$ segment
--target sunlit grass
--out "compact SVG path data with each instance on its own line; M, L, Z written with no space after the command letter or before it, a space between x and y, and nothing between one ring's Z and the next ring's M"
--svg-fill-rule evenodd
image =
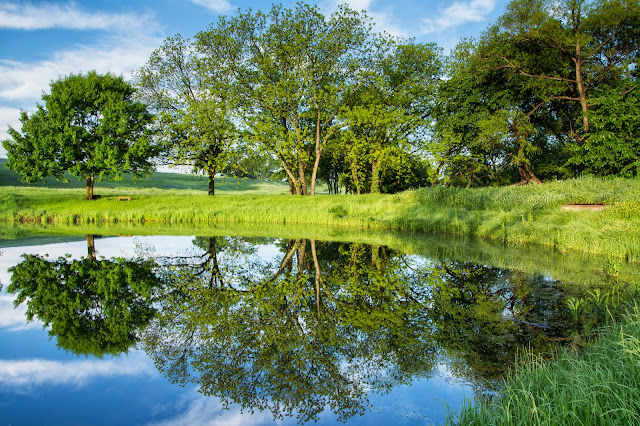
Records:
M640 425L640 311L636 305L615 325L611 325L603 331L595 342L586 346L584 352L572 352L566 349L558 353L555 360L550 362L538 355L526 354L510 376L505 381L499 394L491 401L470 403L458 413L449 418L449 424L473 425Z
M313 197L298 197L285 195L289 188L281 183L238 181L236 192L222 189L225 185L221 183L215 197L206 196L206 181L201 189L189 189L187 184L177 184L194 177L176 175L155 177L142 186L100 187L95 190L103 198L93 201L84 201L82 188L60 188L13 186L0 187L0 221L17 224L33 222L63 224L115 223L122 222L137 224L153 222L175 225L209 225L225 223L241 223L270 225L303 224L314 226L339 226L363 229L384 229L451 234L487 238L514 245L533 243L548 246L559 252L575 251L632 261L640 261L640 179L608 179L588 178L517 187L462 189L439 187L421 189L393 195L325 195ZM604 203L606 207L601 211L566 211L562 204ZM168 178L183 189L167 188L169 183ZM131 201L117 201L118 196L131 196Z

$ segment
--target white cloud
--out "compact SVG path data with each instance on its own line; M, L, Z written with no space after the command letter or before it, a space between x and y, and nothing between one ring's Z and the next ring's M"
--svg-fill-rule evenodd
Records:
M220 12L226 12L235 8L231 5L228 0L190 0L196 4L202 6L208 9L213 12L219 13Z
M21 127L20 116L20 110L16 108L13 108L0 105L0 141L10 138L7 130L9 125L20 132ZM6 152L0 144L0 158L6 158ZM33 106L35 109L35 104Z
M345 4L350 8L358 12L364 10L374 23L376 31L385 32L393 36L405 37L409 36L407 28L403 28L393 23L397 20L394 15L392 8L388 7L383 10L374 10L373 5L372 7L373 0L349 0L345 1L341 0L332 0L328 3L325 3L325 13L329 14L338 10L338 5Z
M370 5L371 7L372 0L348 0L346 1L339 1L335 3L338 4L344 4L348 5L351 9L358 11L364 10L369 11Z
M174 417L147 425L148 426L171 426L194 425L212 426L223 425L258 425L263 424L272 425L276 422L271 414L272 413L256 411L250 414L250 410L244 412L236 405L232 406L228 409L223 409L221 402L218 398L203 395L197 392L197 387L188 392L177 403L177 407L185 407L182 411ZM287 423L295 423L291 421Z
M152 14L96 12L83 9L74 2L60 3L53 2L37 4L28 1L0 3L0 29L11 30L39 30L43 29L86 30L98 31L104 33L102 41L92 45L81 44L83 39L79 38L77 44L52 52L40 60L25 62L0 58L0 140L7 139L7 126L19 129L19 109L33 111L41 98L43 92L48 92L50 82L73 73L77 74L95 70L100 73L110 72L129 78L133 72L146 62L151 52L161 44L162 40L158 35L159 25ZM6 151L0 146L0 157L6 157Z
M159 38L140 36L135 38L121 37L114 37L107 40L102 45L92 45L78 46L70 50L54 52L49 58L33 63L4 60L0 60L0 73L3 77L0 81L0 101L24 101L39 100L43 92L48 92L50 82L71 73L87 72L91 70L95 70L100 73L111 72L118 75L130 76L131 72L144 64L152 51L162 42Z
M80 45L70 49L52 53L48 58L35 62L27 62L0 60L0 125L0 141L9 137L6 132L9 125L19 130L21 126L19 119L20 108L34 112L37 103L42 103L41 97L44 92L49 92L50 82L70 74L85 73L92 70L102 73L110 72L118 75L122 75L127 79L131 77L133 71L144 65L153 50L161 44L161 39L151 36L140 35L136 37L108 37L101 45ZM6 157L4 149L0 147L0 157Z
M100 377L129 376L152 376L158 374L152 363L142 352L133 351L125 358L102 360L56 361L40 359L18 360L0 360L0 385L20 388L45 385L70 385L82 386L92 379Z
M0 28L5 29L30 30L55 29L94 30L104 30L130 33L139 31L143 28L148 27L153 18L149 15L143 15L122 13L92 12L83 9L73 2L64 4L48 3L35 5L29 2L12 3L8 2L0 4Z
M26 310L26 306L23 304L14 309L13 304L14 297L7 295L0 295L0 328L6 329L2 331L19 331L32 328L42 328L42 323L35 321L28 323L25 316Z
M496 4L495 0L472 0L469 2L456 2L441 12L440 16L432 19L424 19L424 24L423 31L425 34L438 32L461 25L468 22L481 22L486 20L489 13L494 9Z

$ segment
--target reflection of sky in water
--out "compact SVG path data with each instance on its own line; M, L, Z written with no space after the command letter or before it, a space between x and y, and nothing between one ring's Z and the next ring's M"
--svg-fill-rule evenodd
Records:
M0 423L23 425L72 425L76 424L117 425L249 425L272 424L274 419L270 413L243 413L237 405L225 411L217 398L202 396L194 385L183 387L170 384L164 376L158 372L149 358L141 351L131 350L125 355L104 358L80 357L58 349L39 323L26 323L24 306L13 309L13 297L3 291L0 295ZM397 386L388 394L370 396L371 410L364 415L351 418L348 424L415 424L442 423L447 408L456 409L464 398L472 395L470 388L450 375L444 365L439 365L430 379L417 379L409 386ZM154 255L163 256L191 249L194 237L163 237L102 238L95 240L97 257L131 257L140 252L140 247L153 247ZM69 253L76 259L87 255L87 241L75 241L17 247L2 247L0 258L0 282L6 287L11 279L7 269L20 261L22 253L48 255L51 259ZM259 255L272 260L280 253L274 245L258 248ZM319 423L334 424L336 420L334 414L327 410L319 416ZM296 424L295 419L285 419L284 424Z

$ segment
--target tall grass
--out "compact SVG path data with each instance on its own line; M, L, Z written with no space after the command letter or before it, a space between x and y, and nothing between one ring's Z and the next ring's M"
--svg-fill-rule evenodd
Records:
M316 226L340 226L364 229L384 229L444 233L494 239L503 243L517 245L532 243L546 245L559 252L576 251L617 259L640 261L640 179L610 179L582 178L576 180L552 182L537 186L467 189L436 187L389 195L348 195L305 197L278 195L245 194L208 196L203 192L152 187L134 188L109 188L98 191L104 198L89 202L82 200L82 191L56 188L0 187L0 221L17 224L30 222L66 224L111 223L150 223L206 225L229 223L272 224L304 224ZM571 203L604 203L607 207L601 211L566 211L560 206ZM131 202L117 202L117 196L131 195Z
M496 398L488 402L469 403L461 412L448 418L448 424L475 425L640 425L640 309L635 304L618 324L609 326L594 343L588 345L583 354L566 350L561 351L552 363L539 356L527 353L523 356L512 375L508 377Z

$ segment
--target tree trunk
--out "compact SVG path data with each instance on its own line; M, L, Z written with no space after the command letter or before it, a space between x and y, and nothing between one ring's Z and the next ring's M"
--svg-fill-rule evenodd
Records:
M307 184L305 176L305 164L304 162L299 160L298 163L298 178L300 186L300 191L301 195L307 195L308 191Z
M589 131L588 107L586 89L582 80L582 65L581 48L580 39L578 35L578 39L576 45L576 56L575 60L576 78L576 85L579 97L582 112L583 116L582 118L583 126L583 133L579 136L580 142L584 141L586 135Z
M319 114L316 125L316 134L315 153L315 157L314 162L311 179L311 186L310 195L315 195L316 183L317 174L319 166L319 163L323 148L320 144L320 119Z
M215 170L212 174L211 171L210 171L208 175L208 183L209 181L208 190L208 195L213 196L215 193Z
M95 259L96 257L94 235L88 235L86 236L87 240L87 251L88 249L87 259Z
M90 175L85 175L86 181L86 187L85 200L93 200L94 192L94 176Z
M290 195L293 195L294 191L296 195L301 195L299 181L295 177L292 171L288 166L286 162L282 158L278 156L278 159L280 162L287 175L287 177L290 187Z
M212 261L211 274L210 286L212 289L215 284L221 286L224 284L222 280L222 275L219 266L217 257L216 242L216 237L209 237L209 247L208 251L211 263Z
M380 155L380 156L372 161L372 173L371 188L371 192L372 194L376 193L380 193L380 187L379 182L380 184L379 173L379 163L380 165L382 155Z
M358 175L357 169L355 165L350 161L353 181L355 186L357 195L360 195L361 193Z
M524 149L522 144L518 143L518 160L517 164L519 173L521 178L521 184L524 184L532 182L536 184L543 184L540 180L533 172L530 168L528 164L524 160ZM520 137L518 134L518 140Z
M521 183L520 181L519 184L524 184L532 182L536 184L542 184L542 182L533 172L530 168L528 164L521 160L518 160L518 168L521 179Z
M318 260L317 255L315 240L311 240L311 249L315 272L314 280L316 293L316 302L317 316L318 314L317 321L321 320L320 319L321 313L321 300L320 289L321 273Z
M287 181L289 185L289 195L294 195L294 193L295 191L293 182L290 177L287 177Z

